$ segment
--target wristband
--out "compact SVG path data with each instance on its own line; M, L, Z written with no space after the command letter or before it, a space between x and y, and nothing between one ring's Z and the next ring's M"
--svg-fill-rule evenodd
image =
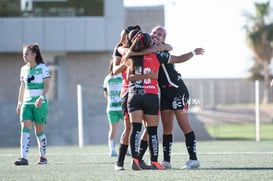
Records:
M196 55L195 50L191 52L194 57Z
M18 101L18 104L16 105L21 106L22 105L22 101Z
M42 95L41 94L39 98L42 98L40 99L44 100L44 96Z

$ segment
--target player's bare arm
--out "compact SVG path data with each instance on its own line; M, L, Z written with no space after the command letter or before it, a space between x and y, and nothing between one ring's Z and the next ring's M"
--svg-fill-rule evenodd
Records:
M145 49L139 52L136 52L130 49L129 48L124 56L125 59L127 59L132 56L137 56L146 55L154 53L161 51L169 51L173 50L172 46L168 44L158 44L156 45L151 47L147 49Z
M127 76L128 80L131 81L135 81L147 79L158 79L158 75L157 72L154 71L154 67L150 72L146 74L142 74L138 75L139 74L134 74L132 70L130 69L128 69Z
M20 114L21 106L23 101L23 97L25 88L25 83L23 82L21 82L19 90L18 100L17 109L16 107L16 112L19 116Z
M197 48L191 52L184 54L183 54L179 56L171 55L171 58L169 62L171 64L177 63L181 63L186 61L190 59L194 56L197 55L203 55L205 51L203 48Z

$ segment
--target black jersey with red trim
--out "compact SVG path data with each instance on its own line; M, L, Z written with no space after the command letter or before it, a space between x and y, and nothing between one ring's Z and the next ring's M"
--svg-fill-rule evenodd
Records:
M163 54L160 52L143 56L138 56L132 57L133 61L134 69L134 74L143 75L141 74L146 74L153 70L154 72L158 72L159 70L160 64L167 64L169 60L170 56L170 54ZM140 91L142 90L145 94L149 93L154 94L158 94L158 80L156 79L143 79L145 80L140 80L132 82L130 82L129 87L130 87L130 91L134 90L135 91Z
M176 71L174 64L171 64L167 62L162 62L159 70L158 77L158 81L160 88L173 87L178 88L182 80L181 74ZM169 57L171 56L169 52L167 51L162 51L164 52L159 52L158 54L163 57Z

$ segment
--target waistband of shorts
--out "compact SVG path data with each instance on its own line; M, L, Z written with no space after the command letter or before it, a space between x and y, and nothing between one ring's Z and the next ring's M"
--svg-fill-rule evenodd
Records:
M136 90L131 90L130 89L129 94L140 95L145 95L145 91L142 89L134 89Z

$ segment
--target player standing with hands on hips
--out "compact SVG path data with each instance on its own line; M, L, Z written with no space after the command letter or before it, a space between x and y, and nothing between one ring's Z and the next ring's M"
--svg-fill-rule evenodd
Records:
M39 47L37 44L23 46L23 58L26 64L21 68L20 79L21 84L19 89L18 104L16 110L17 114L20 115L21 129L21 139L20 143L21 151L21 157L13 164L18 165L28 165L28 155L30 143L30 132L34 121L34 127L40 154L40 158L37 164L47 164L46 153L47 139L44 133L44 126L46 123L46 119L48 112L48 105L46 96L49 89L50 75L48 67L45 64L41 55Z

